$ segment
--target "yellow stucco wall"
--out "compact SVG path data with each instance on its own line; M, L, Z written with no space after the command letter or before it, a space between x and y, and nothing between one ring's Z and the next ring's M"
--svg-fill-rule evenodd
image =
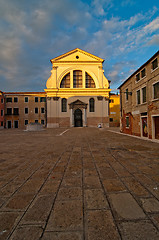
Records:
M109 112L109 118L114 120L111 122L110 120L110 126L119 126L120 124L120 95L112 94L110 94Z
M102 64L104 60L91 54L77 48L69 52L51 60L52 64L53 64L51 72L51 75L47 81L46 85L47 89L45 89L46 92L48 97L56 96L60 97L64 97L68 98L72 96L85 96L89 95L90 96L97 95L107 97L109 97L109 93L110 89L108 89L109 85L108 81L104 75L104 71L102 65ZM87 72L93 79L95 83L96 87L95 89L91 89L85 88L85 84L83 82L83 87L81 88L73 88L73 79L74 78L70 77L70 83L71 87L66 89L60 89L60 84L63 77L69 72L70 72L70 76L73 76L73 70L82 70L83 74L83 79L84 81L85 72ZM76 58L78 55L78 59Z

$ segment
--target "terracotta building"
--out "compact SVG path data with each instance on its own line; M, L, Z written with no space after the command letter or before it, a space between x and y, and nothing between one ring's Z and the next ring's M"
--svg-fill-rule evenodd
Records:
M47 128L60 127L69 127L96 126L100 124L105 127L109 126L109 116L108 112L109 102L109 82L104 75L103 64L104 60L96 56L77 48L51 60L52 66L51 76L47 81L45 90L47 98Z
M159 139L159 50L145 63L138 69L123 83L119 87L120 91L121 121L121 130L122 132L134 135L152 139Z
M46 97L44 92L6 92L4 93L5 105L5 127L8 128L25 128L28 123L39 123L43 125L44 126L46 126Z
M4 128L4 110L5 108L4 105L5 107L4 102L4 95L2 91L0 91L0 129Z
M120 125L120 95L116 94L110 93L109 106L109 126L112 127L119 127Z

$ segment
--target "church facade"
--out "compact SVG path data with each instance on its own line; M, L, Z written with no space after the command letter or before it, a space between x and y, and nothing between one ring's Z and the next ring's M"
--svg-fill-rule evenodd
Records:
M110 90L109 86L109 82L104 75L103 64L104 60L96 56L77 48L51 60L52 66L51 75L47 81L45 90L47 102L47 128L62 127L86 127L97 126L100 124L104 127L109 127L109 94Z

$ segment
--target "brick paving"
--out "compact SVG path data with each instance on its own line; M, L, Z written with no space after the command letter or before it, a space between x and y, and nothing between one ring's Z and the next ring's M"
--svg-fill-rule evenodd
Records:
M39 132L28 132L17 130L4 130L0 131L1 140L0 147L0 239L25 240L43 239L64 240L105 240L109 239L114 240L119 239L132 240L136 239L147 240L151 239L155 240L159 239L159 143L156 143L111 132L106 129L86 128L73 128L62 134L67 129L49 129Z

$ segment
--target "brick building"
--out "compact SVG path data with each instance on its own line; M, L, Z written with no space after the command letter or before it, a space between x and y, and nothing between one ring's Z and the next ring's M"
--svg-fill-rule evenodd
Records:
M5 127L8 128L25 128L28 123L39 123L43 125L44 126L46 126L46 96L44 92L6 92L4 93L5 107Z
M134 135L152 139L159 139L159 50L145 63L138 69L123 83L119 86L120 92L120 100L121 122L121 130L122 132Z

